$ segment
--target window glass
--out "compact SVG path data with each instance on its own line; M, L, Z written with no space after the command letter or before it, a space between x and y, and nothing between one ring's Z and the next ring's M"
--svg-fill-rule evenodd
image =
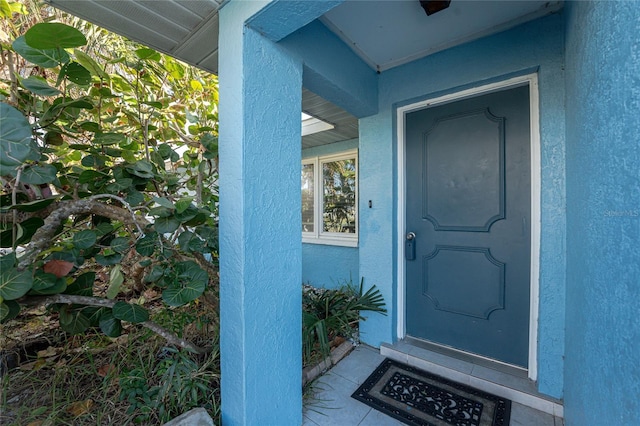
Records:
M323 187L323 202L322 231L333 233L356 233L356 163L354 158L350 159L346 159L322 163Z
M314 201L314 164L303 164L302 169L302 232L314 232L314 208L315 210Z

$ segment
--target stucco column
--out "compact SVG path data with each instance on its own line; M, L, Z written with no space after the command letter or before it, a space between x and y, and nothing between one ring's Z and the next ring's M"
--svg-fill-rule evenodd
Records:
M300 178L301 156L301 106L302 64L288 55L274 43L244 25L245 21L259 5L255 2L231 2L222 9L220 35L220 265L222 397L222 420L224 425L294 425L302 423L301 369L301 195Z

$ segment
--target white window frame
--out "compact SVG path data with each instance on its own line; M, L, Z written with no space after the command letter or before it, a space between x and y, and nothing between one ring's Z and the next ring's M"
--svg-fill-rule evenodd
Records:
M358 151L357 149L324 156L318 156L306 158L302 160L302 165L313 164L314 178L314 207L313 232L302 232L302 243L333 245L349 247L358 247L359 222L358 211L359 207L358 160ZM347 159L355 159L356 180L355 185L355 233L341 233L327 232L323 231L323 224L322 220L324 204L324 195L322 170L323 164Z

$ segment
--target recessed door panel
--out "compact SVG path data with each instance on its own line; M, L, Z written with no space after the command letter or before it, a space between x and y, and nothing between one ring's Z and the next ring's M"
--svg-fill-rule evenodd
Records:
M446 116L435 121L434 127L425 133L423 143L423 162L425 169L423 186L425 193L423 194L425 218L433 222L435 230L446 230L487 231L494 222L504 218L504 117L494 117L488 109ZM451 143L452 138L458 140L456 144Z
M527 368L528 357L530 250L530 131L529 86L522 86L470 98L408 113L406 117L406 216L407 232L414 232L415 260L406 260L406 299L407 335Z

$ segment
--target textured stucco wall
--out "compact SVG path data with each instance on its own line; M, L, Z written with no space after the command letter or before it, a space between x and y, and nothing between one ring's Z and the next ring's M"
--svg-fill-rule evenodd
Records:
M394 314L386 317L375 315L361 325L362 339L373 346L396 339L397 312L396 305L397 282L396 245L396 139L395 107L402 105L517 75L527 74L537 70L539 79L542 178L541 209L542 217L538 362L540 391L556 397L562 397L565 291L565 200L563 22L562 15L553 15L517 27L508 31L457 47L382 73L379 82L379 113L360 120L360 274L367 282L376 284L381 288L388 306L393 306ZM373 207L368 209L366 200L372 200Z
M567 4L567 36L566 55L567 77L567 237L568 255L566 333L565 415L566 425L638 425L640 408L640 83L640 5L637 1L585 2Z
M359 284L358 252L358 248L315 244L303 244L302 254L303 258L302 263L302 282L306 284L310 284L316 287L335 288L346 283L351 279L355 284Z
M307 243L303 243L302 254L302 281L318 287L334 288L344 283L350 279L355 283L359 282L358 247L345 247L330 245ZM358 148L358 139L351 140L302 150L302 158L330 155Z
M222 402L222 422L226 425L273 425L302 423L301 362L301 266L302 262L300 188L300 121L303 62L244 24L246 20L256 14L267 2L235 2L226 3L220 12L220 272ZM298 15L288 16L289 23L302 26L310 20L307 8Z
M348 111L357 117L374 114L377 110L377 76L375 72L334 34L318 21L314 21L283 39L279 44L286 49L293 55L300 58L304 65L304 73L303 77L304 87Z

